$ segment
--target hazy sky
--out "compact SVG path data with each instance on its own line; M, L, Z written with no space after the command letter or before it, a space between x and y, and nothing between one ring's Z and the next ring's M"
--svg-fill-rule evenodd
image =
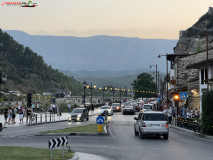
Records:
M131 37L150 38L178 39L180 30L185 30L190 27L204 14L208 11L209 6L213 6L213 0L33 0L39 5L34 8L26 8L15 6L0 6L0 27L4 30L21 30L30 34L49 35L80 36L86 37L96 35L107 35ZM1 3L6 2L27 2L27 0L16 1L14 0L0 0Z

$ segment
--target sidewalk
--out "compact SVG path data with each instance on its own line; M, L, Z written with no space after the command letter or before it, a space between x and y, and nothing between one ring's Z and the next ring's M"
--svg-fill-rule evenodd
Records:
M16 115L15 122L17 123L13 124L7 124L9 123L4 124L4 115L0 115L0 123L1 121L4 128L7 127L16 127L28 125L47 123L52 123L57 122L64 121L68 120L68 117L69 113L62 113L61 116L60 116L56 114L52 114L51 118L50 119L49 113L48 111L46 119L45 117L45 113L34 113L37 114L37 123L26 123L26 117L23 118L23 122L25 123L21 124L20 123L19 114ZM94 111L90 111L89 114L89 116L91 116L95 115L99 113L99 109L95 109Z
M68 160L109 160L109 159L104 157L92 154L84 153L80 152L76 152L74 157L71 159Z
M183 132L187 134L194 135L192 136L197 136L202 138L210 140L212 143L213 141L213 136L209 136L209 135L202 134L195 132L192 130L187 129L175 126L174 123L174 121L172 121L172 123L169 127Z

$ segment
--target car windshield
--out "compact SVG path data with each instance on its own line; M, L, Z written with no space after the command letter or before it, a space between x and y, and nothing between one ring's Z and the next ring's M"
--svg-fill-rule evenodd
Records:
M112 106L119 106L121 104L117 103L113 103Z
M83 113L83 109L75 109L71 112L74 113Z
M104 106L99 109L110 109L110 107L108 106Z
M129 102L125 102L124 105L125 106L129 106L131 104Z
M146 113L145 118L144 120L149 121L167 121L166 116L165 114L147 114Z
M144 105L143 109L152 109L152 106L150 105Z

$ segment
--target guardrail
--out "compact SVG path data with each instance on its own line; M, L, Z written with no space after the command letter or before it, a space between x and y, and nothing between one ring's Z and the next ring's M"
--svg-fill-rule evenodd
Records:
M202 133L202 128L200 124L198 123L199 122L190 118L175 118L175 126L186 129L194 131L196 133Z
M29 121L29 123L38 123L51 122L55 121L56 117L56 116L60 116L62 115L58 115L53 113L34 113L31 117Z

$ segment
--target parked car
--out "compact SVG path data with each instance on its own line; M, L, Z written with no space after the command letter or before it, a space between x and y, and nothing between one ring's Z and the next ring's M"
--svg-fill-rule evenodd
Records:
M107 105L100 107L100 114L101 116L108 115L113 115L113 110L111 106L105 106Z
M68 121L70 122L71 121L82 121L86 119L88 122L89 118L88 109L82 108L74 108L68 117Z
M112 103L111 108L112 106L113 111L119 111L120 113L121 109L120 103Z
M164 137L164 139L168 139L169 133L169 128L167 120L167 117L165 113L156 111L148 111L140 113L138 117L134 117L134 118L136 121L134 124L134 132L136 136L140 134L140 138L142 139L145 135L159 135Z
M133 114L134 116L135 112L134 107L132 106L125 106L123 109L123 115L126 114Z

